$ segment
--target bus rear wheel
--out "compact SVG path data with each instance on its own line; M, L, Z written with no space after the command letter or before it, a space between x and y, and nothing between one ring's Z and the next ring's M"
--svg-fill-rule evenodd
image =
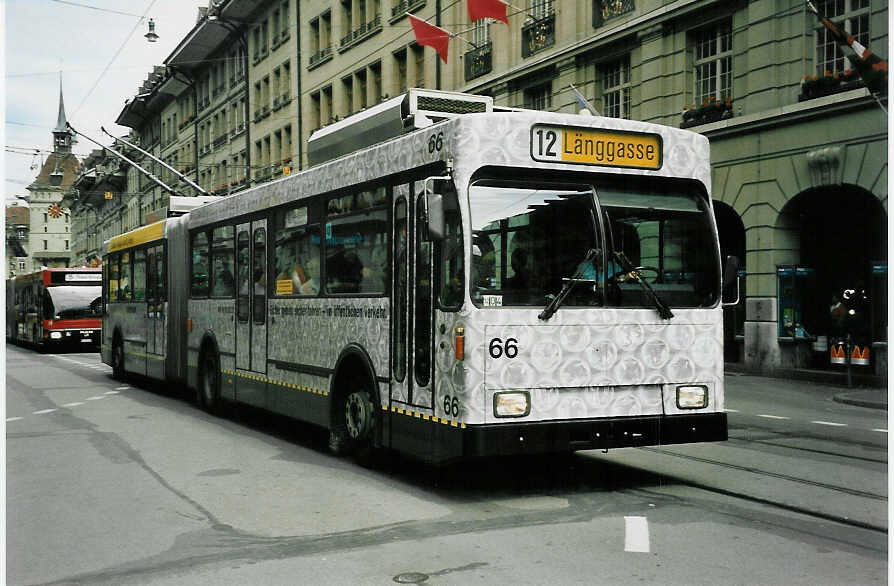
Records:
M112 352L112 361L113 377L118 380L124 380L125 375L124 366L124 356L123 345L120 338L113 343Z
M206 351L202 356L200 363L199 401L202 408L209 413L218 413L220 402L220 370L217 356L214 351Z

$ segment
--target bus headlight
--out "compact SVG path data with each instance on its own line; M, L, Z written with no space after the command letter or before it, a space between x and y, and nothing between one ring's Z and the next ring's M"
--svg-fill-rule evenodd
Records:
M531 406L530 401L530 396L528 392L502 392L494 394L493 403L494 415L499 418L514 417L523 417L529 415Z
M679 409L699 409L707 407L708 403L708 390L707 386L701 385L688 385L686 386L678 386L676 389L676 404Z
M53 339L61 339L62 337L62 332L51 332L50 334L50 338Z

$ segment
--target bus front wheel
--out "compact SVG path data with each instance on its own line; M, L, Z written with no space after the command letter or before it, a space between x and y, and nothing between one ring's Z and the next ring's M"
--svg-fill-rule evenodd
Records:
M340 405L336 407L337 420L330 433L330 449L337 454L351 454L357 457L366 458L372 452L376 413L372 395L366 386L361 382L355 380L346 393L340 395Z

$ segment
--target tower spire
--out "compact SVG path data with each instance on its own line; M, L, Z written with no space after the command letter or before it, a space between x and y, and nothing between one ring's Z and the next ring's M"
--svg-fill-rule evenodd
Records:
M72 135L67 126L67 121L65 113L62 85L62 73L60 70L59 87L59 104L57 120L57 124L52 133L54 137L54 150L61 152L70 152L72 141Z

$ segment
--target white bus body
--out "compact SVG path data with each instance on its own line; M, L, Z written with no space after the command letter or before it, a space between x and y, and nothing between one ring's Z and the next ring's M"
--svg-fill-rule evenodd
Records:
M724 405L720 257L711 201L708 139L695 133L642 122L531 111L459 115L169 219L150 238L131 238L137 245L165 251L169 297L162 304L108 302L103 327L103 360L118 369L188 386L211 409L220 399L250 404L330 428L334 447L385 446L434 463L476 456L726 440ZM448 241L421 237L438 210L426 208L425 187L441 193L462 233L452 257L461 272L451 277L463 288L446 302ZM602 269L614 261L609 251L623 248L636 264L657 263L654 276L612 268L619 278L586 277L544 251L567 252L580 236L586 244L575 252L577 260L601 258ZM525 301L514 303L509 282L523 272L510 266L510 250L522 248L532 242L526 253L550 273ZM291 284L280 255L292 245L290 260L315 249L322 267L318 292L300 293L305 276ZM549 292L560 294L559 266L577 280L565 303L544 317ZM663 319L639 280L654 281L651 288L668 302L674 317ZM363 283L338 280L348 260L363 267ZM111 240L103 262L107 272L123 249L124 235ZM228 264L237 281L231 286L213 274L213 264ZM364 246L370 241L388 254L376 266ZM265 282L263 288L245 289L249 273ZM568 219L544 236L550 217ZM593 226L593 234L579 236L578 220ZM208 283L212 278L225 294L216 296ZM116 366L118 343L125 358Z

